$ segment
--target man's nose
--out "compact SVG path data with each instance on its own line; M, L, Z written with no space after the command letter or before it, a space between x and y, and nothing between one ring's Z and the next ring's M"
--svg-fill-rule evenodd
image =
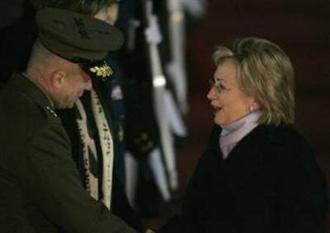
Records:
M85 86L85 90L90 91L91 91L93 87L91 78L87 78L89 79L87 80Z

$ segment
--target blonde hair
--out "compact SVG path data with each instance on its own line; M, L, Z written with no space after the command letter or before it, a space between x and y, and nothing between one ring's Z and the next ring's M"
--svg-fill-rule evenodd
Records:
M236 39L226 46L218 46L213 54L213 58L216 66L221 65L224 59L230 58L233 59L237 67L237 77L239 85L246 94L255 98L259 103L262 114L259 120L259 124L269 124L278 125L281 123L294 123L294 70L290 60L281 48L274 43L264 39L250 37L248 38Z

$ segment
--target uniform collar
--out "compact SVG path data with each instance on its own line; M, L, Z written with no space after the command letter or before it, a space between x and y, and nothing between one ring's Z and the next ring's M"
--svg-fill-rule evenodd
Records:
M53 111L54 109L51 102L42 90L23 74L15 73L14 73L8 83L9 86L11 86L15 87L16 91L20 92L21 94L26 96L30 99L32 100L43 108L48 110L48 111L52 110Z

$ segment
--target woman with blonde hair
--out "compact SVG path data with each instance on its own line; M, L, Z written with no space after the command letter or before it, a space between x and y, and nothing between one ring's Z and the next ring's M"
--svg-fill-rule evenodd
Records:
M244 38L235 40L226 46L219 46L214 53L214 59L216 68L207 97L214 112L214 118L215 126L212 132L209 144L198 165L190 182L184 202L182 215L174 218L157 232L216 233L318 233L325 232L325 215L327 207L325 179L316 162L311 147L305 139L293 126L294 118L294 71L289 58L278 45L266 40L257 38Z

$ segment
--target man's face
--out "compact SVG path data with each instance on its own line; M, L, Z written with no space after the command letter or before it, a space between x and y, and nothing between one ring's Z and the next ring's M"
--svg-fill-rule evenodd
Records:
M83 95L84 91L89 91L92 89L92 85L91 78L81 69L79 65L75 64L71 64L73 65L71 66L65 70L65 76L64 76L62 81L61 86L54 100L54 104L56 109L72 108L76 101Z

